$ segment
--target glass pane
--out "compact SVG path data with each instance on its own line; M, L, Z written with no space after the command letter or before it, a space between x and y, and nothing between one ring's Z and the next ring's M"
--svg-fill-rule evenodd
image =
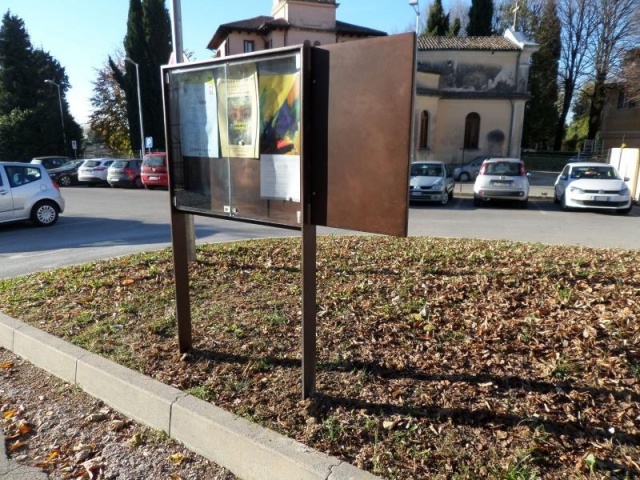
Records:
M176 69L171 72L168 84L169 93L170 169L176 207L182 210L246 220L295 226L300 225L301 137L301 52L297 50L292 53L282 53L251 59L217 61L210 65Z

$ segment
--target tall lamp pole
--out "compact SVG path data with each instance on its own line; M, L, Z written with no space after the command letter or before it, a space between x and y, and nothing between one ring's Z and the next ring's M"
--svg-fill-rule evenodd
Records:
M65 152L66 152L67 145L66 140L66 136L64 124L63 111L61 99L61 96L60 85L52 80L48 79L45 79L44 82L56 86L58 91L59 104L61 121L63 140Z
M139 75L139 64L134 61L129 57L125 57L125 61L129 62L135 66L136 73L137 95L139 113L140 135L141 142L140 149L140 158L142 159L144 155L145 149L144 137L143 124L143 118L141 98L140 84Z
M419 35L419 23L420 17L419 4L419 0L409 0L409 5L412 6L416 14L416 20L415 31L416 35Z
M415 109L417 84L415 77L417 74L417 62L419 27L420 19L419 0L409 0L409 5L413 7L416 15L416 23L415 27L416 41L416 49L414 53L415 57L414 68L414 76L413 99L412 106L415 111L412 111L411 134L411 161L416 162L416 114Z

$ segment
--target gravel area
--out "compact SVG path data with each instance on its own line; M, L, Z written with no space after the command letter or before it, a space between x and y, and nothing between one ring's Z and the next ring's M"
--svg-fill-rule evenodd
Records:
M102 402L86 394L78 388L55 377L25 361L8 350L0 348L0 417L8 457L23 465L41 468L52 479L154 479L232 480L237 478L227 470L190 451L185 447L169 438L165 433L150 429L126 418L111 409Z

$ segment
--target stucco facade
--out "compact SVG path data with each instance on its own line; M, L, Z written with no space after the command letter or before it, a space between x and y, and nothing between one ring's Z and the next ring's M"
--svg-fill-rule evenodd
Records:
M539 47L517 33L508 30L503 37L469 37L463 38L421 37L418 41L418 71L416 79L417 87L415 115L416 160L437 159L452 163L463 163L478 155L488 155L519 157L525 104L528 98L527 93L530 57Z
M414 126L415 160L436 159L452 163L460 163L482 154L519 157L525 105L528 98L527 90L530 56L539 48L518 32L507 30L503 37L419 37L417 47L416 96L414 114ZM339 5L333 0L273 0L270 16L259 16L222 25L217 29L208 45L220 57L298 44L322 45L386 35L384 32L339 21L335 17Z
M629 101L625 96L624 92L619 86L614 84L609 86L606 99L601 126L600 134L603 144L603 151L607 151L612 148L620 148L623 142L628 148L640 148L640 102Z

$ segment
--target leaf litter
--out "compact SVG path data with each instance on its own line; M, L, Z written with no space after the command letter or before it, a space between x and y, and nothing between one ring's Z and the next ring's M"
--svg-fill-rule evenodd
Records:
M385 478L394 479L457 478L640 478L640 377L640 252L495 241L417 238L326 236L318 239L317 276L317 392L311 399L301 400L301 314L300 239L276 239L198 246L197 259L189 268L194 350L183 356L178 352L171 249L70 267L0 282L0 310L50 333Z

